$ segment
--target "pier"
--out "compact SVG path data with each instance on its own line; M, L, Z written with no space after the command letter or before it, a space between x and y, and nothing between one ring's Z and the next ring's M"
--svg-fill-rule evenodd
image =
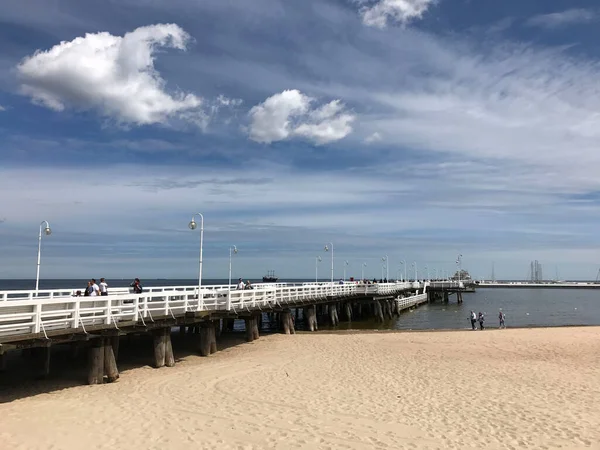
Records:
M177 327L183 336L190 335L200 356L208 356L217 351L217 339L222 332L233 331L235 319L244 320L246 341L251 342L259 337L264 319L276 324L284 334L295 334L295 324L301 313L309 331L318 331L319 320L335 326L342 320L350 321L365 317L373 317L380 322L398 315L402 310L415 307L430 300L431 291L461 289L461 284L456 282L401 282L366 284L354 282L337 283L258 283L253 289L237 290L231 285L202 286L199 296L198 286L172 286L147 288L142 294L131 293L128 288L112 288L109 296L78 296L70 289L30 291L0 291L0 372L5 366L8 352L20 350L27 352L33 358L40 378L50 373L51 347L58 345L72 345L75 353L82 348L87 349L89 363L87 380L90 385L114 381L119 378L118 361L120 337L134 334L152 334L154 356L152 364L156 368L174 366L175 360L171 339L172 330Z

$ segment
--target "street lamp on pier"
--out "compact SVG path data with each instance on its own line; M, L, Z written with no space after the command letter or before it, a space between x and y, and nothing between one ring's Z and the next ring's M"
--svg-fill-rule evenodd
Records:
M316 266L315 277L315 282L318 282L318 263L322 261L322 260L321 256L317 256L316 259L316 263L315 268Z
M415 282L419 281L417 279L418 268L417 270L417 264L415 260L412 264L412 267L414 267L415 277Z
M333 287L334 277L334 250L333 243L330 242L327 246L327 243L324 248L324 251L327 252L331 249L331 282Z
M386 273L386 279L389 280L389 260L388 255L384 255L386 256L382 257L382 261L385 265ZM382 277L383 279L383 276Z
M407 280L407 265L405 260L403 260L399 262L403 267L404 265L404 280L402 281L406 282Z
M423 276L425 276L425 272L427 275L427 281L429 281L430 277L429 270L428 266L424 266L424 272Z
M367 263L365 262L363 262L361 268L361 281L364 281L365 280L364 275L364 268L367 267Z
M346 281L346 267L350 265L349 264L348 260L345 260L344 263L343 280Z
M41 252L42 230L46 236L51 235L51 230L48 221L41 221L40 226L38 240L37 268L36 273L36 285L35 292L37 297L38 293L39 283L39 277L41 258ZM45 223L45 227L43 229L42 227Z
M197 213L192 216L192 218L188 226L191 230L195 230L197 228L197 224L195 220L195 216L200 216L200 240L199 263L198 289L198 310L200 310L202 306L203 300L201 292L202 282L203 255L203 229L204 231L203 223L204 219L202 213Z
M231 292L231 288L232 266L232 255L238 253L238 250L235 244L229 248L229 276L228 281L229 279L228 288L227 310L231 310L231 298L230 296Z

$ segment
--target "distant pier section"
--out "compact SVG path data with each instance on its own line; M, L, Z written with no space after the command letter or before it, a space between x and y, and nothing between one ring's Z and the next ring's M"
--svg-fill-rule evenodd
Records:
M479 288L508 288L531 289L600 289L600 283L590 282L539 282L517 281L504 281L498 282L484 281L482 282L477 282L476 286Z

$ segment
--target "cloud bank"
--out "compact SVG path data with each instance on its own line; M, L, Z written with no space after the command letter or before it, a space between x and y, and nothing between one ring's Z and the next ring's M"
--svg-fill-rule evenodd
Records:
M597 11L593 11L588 9L581 9L575 8L559 12L534 16L527 21L528 26L529 25L543 28L554 29L576 24L589 23L598 20L599 16Z
M311 108L311 105L315 100L297 90L286 90L268 98L263 102L253 107L249 113L251 123L249 129L249 136L251 140L262 143L270 143L284 140L294 137L301 137L317 144L324 144L342 139L352 132L352 124L355 119L354 115L346 111L344 104L339 100L335 100L316 108Z
M175 118L201 125L205 125L206 117L201 108L203 103L202 99L194 94L176 91L170 93L166 91L165 82L154 68L155 51L161 47L184 50L191 37L176 24L159 24L141 27L122 36L114 36L107 32L91 33L68 42L64 41L46 51L39 51L23 59L17 68L23 94L30 97L36 103L57 111L73 108L81 110L93 110L122 124L146 125L151 124L164 124Z

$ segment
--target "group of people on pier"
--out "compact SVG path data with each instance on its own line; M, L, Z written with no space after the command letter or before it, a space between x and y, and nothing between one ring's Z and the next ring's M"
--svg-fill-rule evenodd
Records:
M108 285L105 280L105 278L101 278L99 284L96 283L96 279L92 278L87 283L87 285L83 293L83 296L108 296ZM75 295L78 297L82 295L82 291L78 290Z
M82 290L77 290L75 294L76 297L85 296L108 296L108 285L105 278L100 278L100 282L98 285L93 277L87 282L87 286L84 290L82 295ZM143 289L139 278L135 278L133 282L130 285L134 293L142 293Z
M253 289L254 288L249 280L245 283L244 283L242 278L240 278L239 277L238 282L236 289L239 290Z

